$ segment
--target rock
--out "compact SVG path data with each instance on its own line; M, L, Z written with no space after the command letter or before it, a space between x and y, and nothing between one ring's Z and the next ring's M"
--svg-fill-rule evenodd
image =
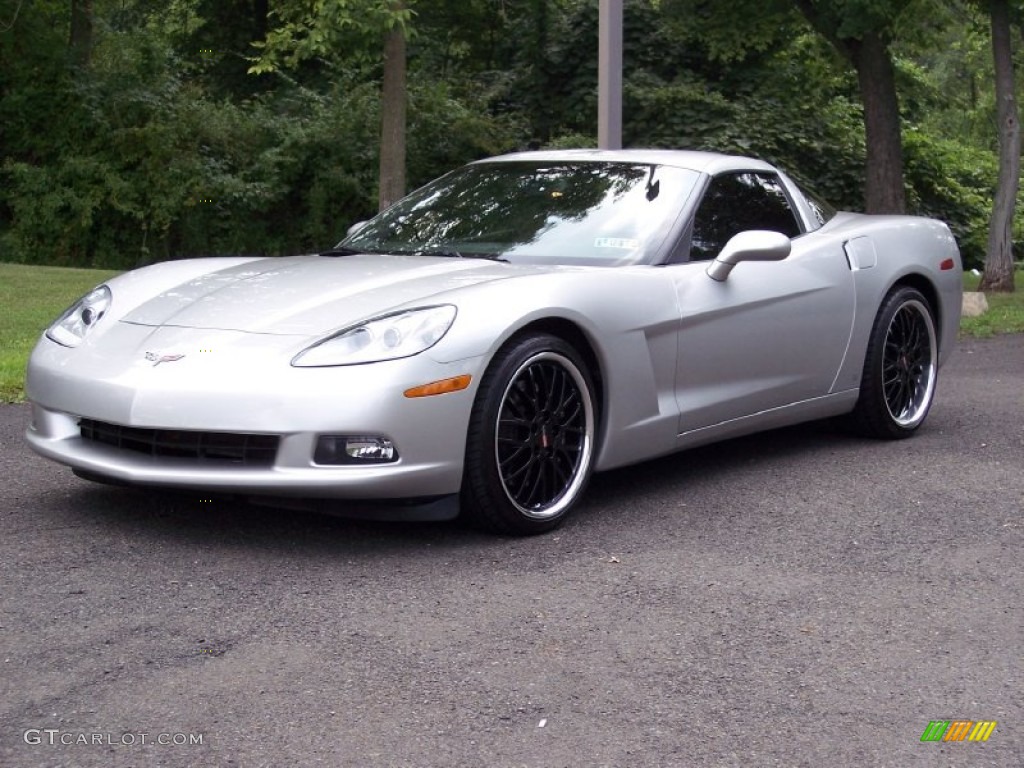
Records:
M962 304L962 316L967 317L976 317L981 315L988 311L989 307L984 293L980 292L964 292Z

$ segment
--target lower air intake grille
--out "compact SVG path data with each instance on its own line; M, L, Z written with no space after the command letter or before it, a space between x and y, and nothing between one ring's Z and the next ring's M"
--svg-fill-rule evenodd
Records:
M79 423L82 439L116 447L120 449L158 457L167 457L229 462L242 465L267 467L273 465L280 438L274 435L151 429L126 427L83 418Z

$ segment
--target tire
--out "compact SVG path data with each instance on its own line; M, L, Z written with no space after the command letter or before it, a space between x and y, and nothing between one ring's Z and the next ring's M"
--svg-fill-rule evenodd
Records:
M854 428L863 435L883 439L901 439L911 436L923 422L932 404L936 384L938 352L934 318L928 302L920 292L908 286L898 286L887 295L876 317L870 336L861 383L859 398L851 417Z
M483 378L471 414L467 438L461 506L464 517L477 526L498 534L532 535L550 531L562 523L581 496L591 474L596 426L593 380L579 354L564 340L545 333L514 339L498 352Z

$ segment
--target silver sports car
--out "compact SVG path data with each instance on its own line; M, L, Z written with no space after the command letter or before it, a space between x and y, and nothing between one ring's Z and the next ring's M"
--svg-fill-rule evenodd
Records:
M275 500L327 500L342 513L439 520L460 514L493 531L528 535L552 529L578 504L591 473L758 430L844 414L861 432L882 438L906 438L922 424L933 400L938 370L955 343L961 304L961 264L954 238L941 222L921 218L837 213L771 165L757 160L694 151L577 151L519 153L470 164L421 188L365 224L327 253L287 258L204 258L157 264L113 278L72 305L41 337L28 364L27 392L33 407L27 438L33 449L92 480Z

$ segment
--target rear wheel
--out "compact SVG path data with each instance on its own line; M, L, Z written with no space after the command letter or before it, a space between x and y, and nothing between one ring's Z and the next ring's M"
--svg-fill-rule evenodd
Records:
M910 436L925 419L932 403L937 375L937 345L934 320L928 302L920 292L908 286L899 286L885 298L874 323L866 357L858 402L852 415L853 422L858 431L869 436L887 439L898 439Z
M497 354L483 379L472 411L468 433L462 496L463 513L473 522L490 531L523 535L542 533L560 525L582 494L591 471L595 430L594 388L589 373L578 353L564 340L546 333L514 340Z

